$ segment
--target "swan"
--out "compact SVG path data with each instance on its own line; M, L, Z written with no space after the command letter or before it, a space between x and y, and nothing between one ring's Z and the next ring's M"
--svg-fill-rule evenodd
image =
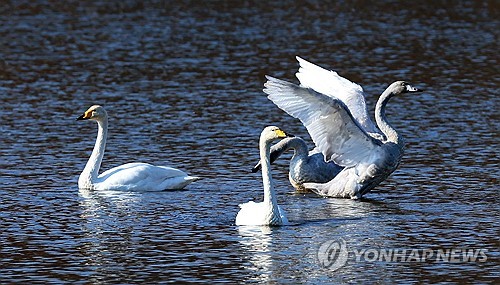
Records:
M340 76L336 72L326 70L297 56L300 66L299 71L296 75L300 82L301 86L268 76L264 91L273 103L293 117L298 118L307 129L317 148L324 156L326 161L332 161L345 169L327 183L304 183L304 187L322 196L331 197L348 197L354 199L360 198L387 178L392 172L396 170L402 158L404 147L404 140L388 122L385 115L385 109L389 99L396 95L422 91L403 81L397 81L391 84L381 95L376 105L375 112L376 125L369 119L362 87Z
M256 226L267 225L276 226L283 225L287 225L288 221L285 213L277 203L276 196L271 175L270 166L270 146L271 142L277 139L287 137L287 134L279 128L275 126L268 126L261 132L259 144L260 156L262 164L262 174L264 193L264 201L262 202L256 203L252 201L239 205L241 209L237 214L235 223L239 226L248 225Z
M79 189L103 190L142 191L158 191L170 189L181 189L190 183L201 178L187 175L185 172L174 168L162 166L156 166L145 163L128 163L108 170L99 175L99 171L104 153L106 143L108 127L108 116L106 111L102 106L96 105L92 105L84 114L77 118L77 120L91 120L97 122L98 126L98 133L95 145L91 155L84 169L79 177L78 183Z
M289 173L289 181L296 190L298 192L306 192L307 190L303 184L306 183L326 183L335 177L343 168L332 162L325 162L323 154L315 149L309 152L306 142L301 137L288 137L283 139L271 147L270 156L270 162L272 163L285 152L291 149L293 150L293 155L290 160ZM256 172L261 168L261 164L259 161L256 166L255 165L251 172Z

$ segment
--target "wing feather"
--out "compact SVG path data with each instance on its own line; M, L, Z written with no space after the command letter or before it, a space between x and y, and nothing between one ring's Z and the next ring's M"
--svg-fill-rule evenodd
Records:
M323 154L327 161L332 161L341 166L347 167L356 165L358 162L368 157L378 150L381 142L376 140L366 133L360 125L356 122L343 102L336 98L327 96L309 88L305 88L289 82L266 76L268 80L265 84L264 92L267 94L269 99L280 108L292 116L299 119L307 129L313 140L318 148Z
M323 68L305 60L297 56L296 58L300 65L299 71L296 73L296 77L300 80L301 86L315 90L316 92L324 94L331 97L340 99L347 107L358 123L363 127L365 131L372 133L381 133L370 118L367 110L364 91L361 86L339 75L335 71L323 69Z

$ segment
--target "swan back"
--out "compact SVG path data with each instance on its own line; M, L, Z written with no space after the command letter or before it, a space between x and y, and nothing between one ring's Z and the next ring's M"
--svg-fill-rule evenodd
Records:
M94 184L94 190L105 190L109 189L125 191L156 191L182 189L190 183L200 179L199 177L190 176L183 171L171 167L163 166L156 166L146 163L128 163L108 170L99 175Z

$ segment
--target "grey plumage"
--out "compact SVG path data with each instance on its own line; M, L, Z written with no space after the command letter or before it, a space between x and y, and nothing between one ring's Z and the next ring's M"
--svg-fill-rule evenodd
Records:
M360 86L341 77L335 72L325 70L313 64L300 59L301 67L297 76L301 81L301 86L268 76L264 91L270 100L280 108L292 116L299 119L307 129L317 148L324 155L325 159L343 167L342 171L327 183L305 183L304 187L311 189L322 196L359 198L383 181L397 168L403 154L404 144L403 140L385 118L385 108L389 99L395 95L403 93L420 91L403 81L397 81L390 85L381 95L376 106L375 115L377 126L374 125L367 115L363 92Z
M335 177L343 168L332 162L326 162L322 153L315 151L309 151L306 143L301 137L289 137L284 139L283 139L271 147L270 159L272 164L277 159L285 152L289 150L293 150L293 155L290 160L289 173L289 180L293 187L298 191L305 191L304 183L326 183ZM260 168L260 161L252 170L252 172L257 172Z

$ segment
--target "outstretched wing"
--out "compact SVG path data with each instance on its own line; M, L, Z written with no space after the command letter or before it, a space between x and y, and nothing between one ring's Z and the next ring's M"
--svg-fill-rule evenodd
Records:
M324 69L297 56L296 58L300 65L299 71L295 74L300 82L302 87L310 88L327 96L337 98L343 102L347 107L356 121L363 127L365 131L372 133L381 133L370 118L367 110L364 93L361 86L339 75L334 71Z
M280 108L292 116L299 119L307 129L316 145L328 161L332 160L338 165L346 167L353 166L377 152L380 148L381 142L371 137L355 120L343 102L338 99L320 93L312 89L301 87L295 84L281 80L268 76L265 77L269 80L263 85L266 87L263 91L267 94L269 99Z

